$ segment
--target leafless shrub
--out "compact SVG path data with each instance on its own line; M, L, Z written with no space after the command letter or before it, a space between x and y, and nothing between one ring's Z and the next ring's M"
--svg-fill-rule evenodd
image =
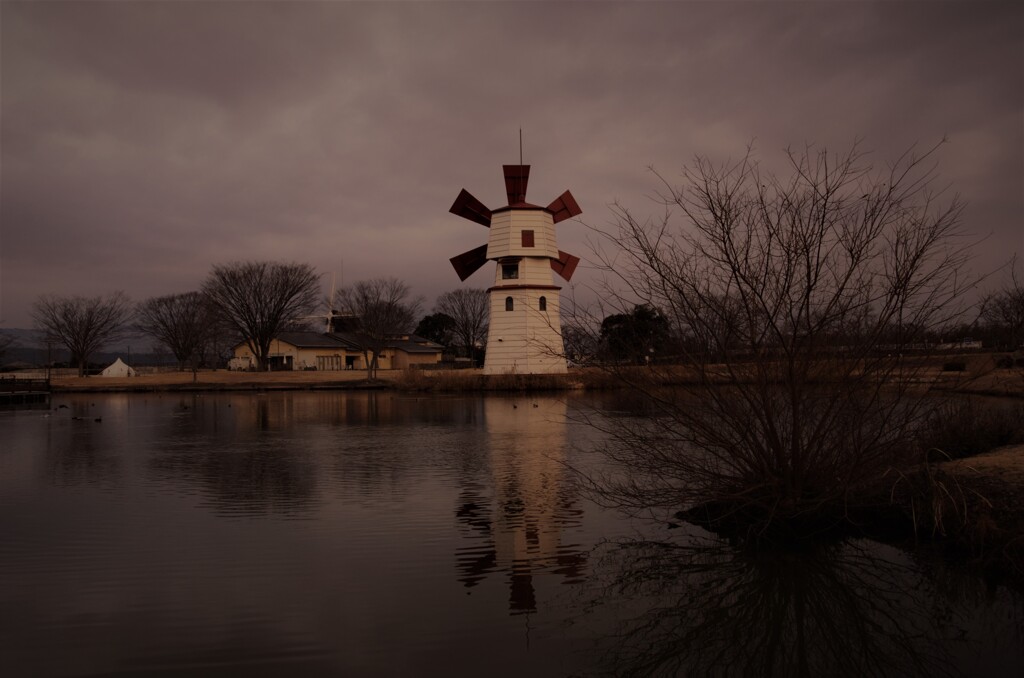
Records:
M597 479L605 500L628 509L685 509L700 503L719 506L717 513L759 530L771 525L843 520L861 488L878 482L888 470L917 459L913 436L930 403L919 395L927 386L926 361L919 359L927 332L948 322L959 310L958 301L970 282L965 276L969 250L961 224L962 204L956 196L943 203L934 189L936 146L919 157L909 150L883 171L877 171L856 146L840 156L809 148L788 152L789 173L782 175L763 170L750 152L737 163L716 166L704 157L684 172L680 188L662 179L660 218L641 218L622 205L613 206L614 227L598 230L597 259L617 286L622 308L645 302L670 319L686 377L667 390L663 365L615 373L647 403L649 417L616 422L608 431L613 441L606 450L623 472L615 479Z

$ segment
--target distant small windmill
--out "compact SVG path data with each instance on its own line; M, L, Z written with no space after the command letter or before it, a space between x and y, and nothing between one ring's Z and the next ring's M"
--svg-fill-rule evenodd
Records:
M583 212L568 190L544 208L525 201L530 165L503 165L508 205L492 211L463 188L449 212L490 228L488 243L450 259L461 281L465 280L490 260L497 262L494 285L488 290L490 302L490 324L484 370L486 374L515 373L541 374L566 372L559 313L559 287L553 284L552 270L569 282L580 259L557 249L554 225Z
M326 313L318 315L306 316L302 320L323 320L326 322L324 331L328 333L333 331L334 318L343 315L336 312L334 306L336 289L335 284L335 276L332 272L332 282L330 294L326 301L327 305Z

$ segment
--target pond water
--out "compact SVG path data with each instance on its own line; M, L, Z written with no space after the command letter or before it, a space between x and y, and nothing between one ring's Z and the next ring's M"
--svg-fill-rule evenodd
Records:
M585 500L569 467L598 468L600 433L577 422L580 416L629 417L629 407L614 396L419 397L388 393L293 392L258 394L126 394L57 396L48 410L0 411L0 676L172 675L508 676L673 675L1024 675L1024 600L1014 591L986 584L938 561L864 540L755 554L739 551L699 530L619 515Z

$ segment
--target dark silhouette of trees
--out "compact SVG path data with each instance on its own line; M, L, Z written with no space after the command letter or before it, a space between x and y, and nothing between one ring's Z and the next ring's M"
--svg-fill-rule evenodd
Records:
M458 288L438 296L434 311L450 316L453 321L452 331L464 353L465 357L476 358L481 346L486 342L489 324L489 295L484 289Z
M137 306L136 313L136 326L138 330L153 337L165 345L175 355L180 371L190 366L194 373L211 352L210 346L222 330L215 310L202 293L194 291L186 293L149 298Z
M340 304L343 312L351 318L350 324L352 337L361 348L366 359L368 379L374 379L378 368L380 355L384 350L390 337L407 333L413 328L420 311L421 301L417 298L412 298L409 286L395 278L361 281L341 291Z
M316 308L320 293L318 276L309 264L248 261L215 266L202 287L202 291L218 314L242 337L257 358L259 369L269 369L270 345L275 336L288 327L300 322Z
M593 229L608 243L596 252L599 263L628 295L619 304L640 302L662 310L680 342L684 367L618 371L651 412L642 422L609 426L617 441L606 450L623 471L616 479L595 479L607 501L631 508L676 510L701 505L709 509L703 515L745 529L812 527L843 521L865 488L923 455L915 447L915 434L932 401L919 397L926 362L902 355L960 312L959 300L972 282L965 271L970 249L961 227L962 203L955 197L942 201L933 189L935 147L919 156L908 150L884 171L875 171L857 145L839 156L809 148L787 152L788 170L781 174L762 169L751 153L733 163L718 166L699 156L676 188L663 179L659 217L639 217L616 203L612 230Z
M446 347L452 346L454 342L454 337L452 329L455 321L449 316L443 313L433 313L422 318L417 326L415 330L415 334Z
M80 377L84 375L89 357L105 344L120 337L125 327L132 317L132 303L123 292L118 291L106 296L86 297L65 297L53 295L45 295L38 298L32 308L31 315L37 327L69 351L72 365L78 367Z
M646 304L635 305L631 312L607 316L601 324L600 333L601 346L606 359L618 362L626 362L634 364L644 364L663 353L670 339L670 326L668 320L656 309Z

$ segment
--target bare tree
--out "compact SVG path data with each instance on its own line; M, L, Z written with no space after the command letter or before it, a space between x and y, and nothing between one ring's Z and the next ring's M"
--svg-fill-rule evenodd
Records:
M215 311L212 318L212 328L205 341L200 345L197 359L199 366L216 367L224 364L232 357L234 347L241 343L242 338L235 327Z
M72 364L78 366L79 376L84 376L89 357L105 344L118 338L132 317L132 304L128 297L119 291L106 296L86 297L64 297L53 295L45 295L38 298L32 308L31 315L37 327L69 350Z
M271 343L276 335L293 323L298 323L316 308L319 297L319 277L309 264L248 261L215 266L202 287L203 292L217 311L241 336L256 357L260 369L270 369L269 353Z
M187 364L195 373L208 352L209 346L219 328L216 314L203 293L193 292L149 298L136 308L136 326L138 330L155 338L168 347L177 359L180 370L184 370Z
M352 336L364 352L368 379L375 378L380 355L385 348L388 339L396 335L407 333L414 327L420 311L421 301L417 298L411 298L411 290L405 283L395 278L365 280L341 291L340 304L344 313L351 317Z
M983 299L979 318L987 330L995 339L999 348L1012 351L1017 350L1024 342L1024 282L1017 272L1017 261L1015 257L1009 265L1010 279L1002 289L989 294Z
M590 331L582 332L576 326L563 323L563 339L566 358L570 366L580 366L587 365L595 359L599 351L599 346L596 333Z
M487 291L482 289L458 288L439 296L435 305L435 310L452 318L453 322L452 330L456 336L467 357L473 358L479 346L486 341L489 319L489 297Z
M929 402L919 396L926 362L914 356L925 333L953 318L968 282L965 273L969 249L960 225L962 205L955 196L941 204L931 187L935 176L934 147L919 157L909 150L883 171L876 171L856 146L840 156L809 148L787 152L788 170L784 175L762 170L750 151L739 162L718 166L699 156L677 188L661 178L660 217L640 218L616 203L614 229L596 231L608 244L599 246L596 256L626 295L620 297L623 308L638 300L662 310L672 324L685 366L621 372L621 376L647 403L651 416L612 431L617 441L607 452L621 465L623 476L598 481L606 499L625 507L679 510L702 506L709 518L731 519L739 527L805 526L843 520L861 492L914 455L915 433ZM682 384L677 390L657 387L666 382Z

